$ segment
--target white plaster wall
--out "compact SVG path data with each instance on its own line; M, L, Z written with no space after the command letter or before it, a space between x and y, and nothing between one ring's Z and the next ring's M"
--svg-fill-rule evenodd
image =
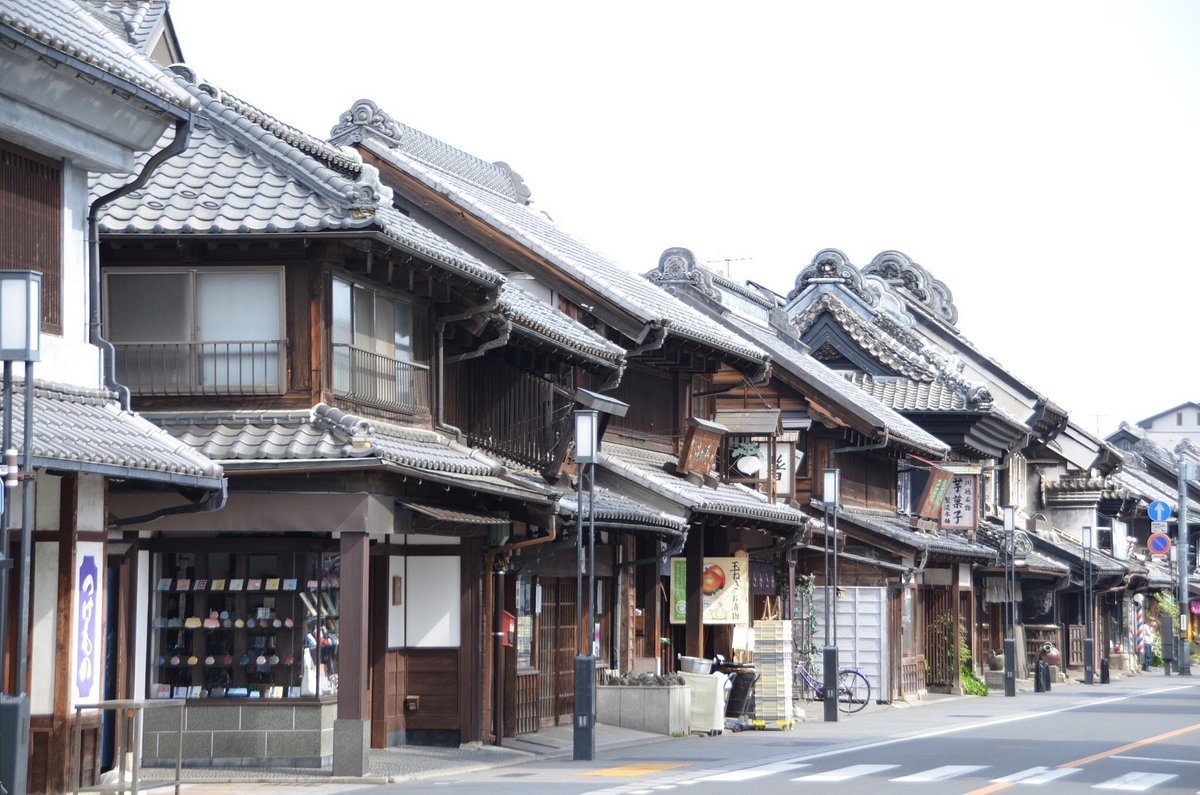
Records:
M388 627L388 644L389 648L457 647L461 644L460 619L461 590L460 581L460 559L456 556L433 556L407 557L393 556L389 562L389 597L391 577L402 576L402 604L389 606Z
M62 336L42 334L42 360L35 365L35 375L37 379L88 387L100 387L100 349L88 343L89 308L88 303L87 218L88 207L87 173L67 163L63 171L63 237Z
M30 698L31 714L50 714L53 708L54 694L54 677L56 658L56 625L59 608L57 597L59 546L54 542L43 542L34 544L33 579L31 591L33 612L29 647L32 654L30 668L31 675Z

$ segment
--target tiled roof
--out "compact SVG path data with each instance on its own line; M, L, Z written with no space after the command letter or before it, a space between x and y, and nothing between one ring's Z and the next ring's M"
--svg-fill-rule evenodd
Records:
M1066 576L1070 571L1070 566L1053 556L1033 549L1026 553L1024 557L1013 562L1017 571L1025 571ZM985 544L996 551L996 565L1004 565L1005 561L1002 552L1005 547L1004 529L1002 525L987 521L982 521L978 529L977 538L980 543Z
M430 138L388 119L384 125L375 107L376 119L366 118L347 126L346 118L365 106L361 101L333 132L333 141L361 141L371 152L435 190L486 223L554 264L571 278L614 301L642 323L661 325L670 333L723 353L756 362L765 360L763 352L712 323L671 295L653 288L644 277L628 271L560 229L548 217L527 205L520 194L498 188L493 178L480 179L477 169L460 169L462 162L475 164L484 162L438 142L438 159L427 155ZM409 139L418 141L411 152L405 142ZM456 153L453 157L444 154L447 150Z
M1147 504L1156 500L1161 500L1166 502L1174 508L1178 506L1179 498L1178 488L1162 483L1141 470L1131 467L1124 467L1110 476L1129 492L1140 497ZM1200 502L1189 498L1189 516L1200 516Z
M253 462L323 461L364 462L379 461L400 471L483 491L519 492L521 496L548 500L549 488L508 478L505 466L479 450L458 443L439 433L352 415L322 403L308 411L150 412L145 416L183 442L234 472Z
M772 502L763 494L739 484L720 483L716 488L695 484L683 478L667 473L662 466L677 459L673 456L622 445L604 442L598 461L604 468L654 492L695 513L712 514L765 522L797 528L809 524L810 517L798 510L779 503Z
M115 21L128 42L140 51L145 52L148 41L162 23L168 9L168 0L85 0L104 21L105 17Z
M842 376L855 386L884 404L898 411L945 412L960 412L968 410L966 402L960 393L938 382L920 381L899 377L877 377L867 373L847 372Z
M505 281L501 274L391 207L391 191L378 182L376 170L360 165L355 153L339 150L293 129L206 83L197 80L189 70L177 67L179 85L189 91L202 107L186 151L160 165L143 188L104 206L101 213L101 231L107 235L266 234L378 229L399 247L476 282L497 286ZM92 183L93 198L127 183L128 175L102 175ZM148 155L144 154L137 163L139 169Z
M975 406L964 400L957 391L940 382L926 383L903 378L885 378L862 373L844 373L847 380L884 404L902 412L967 412L991 415L1000 419L1014 428L1028 427L1019 419L1007 411L991 402Z
M676 534L685 532L689 521L684 516L668 513L647 505L631 497L597 485L592 496L592 513L596 522L656 528ZM565 516L574 517L578 514L577 496L574 490L563 490L559 502L560 513ZM585 524L588 516L587 509L589 498L585 490L584 499L584 518Z
M904 517L859 511L852 508L843 508L837 513L855 524L872 531L917 550L925 550L932 553L956 555L981 559L992 559L996 553L994 549L982 544L970 542L964 537L952 533L945 535L935 535L913 529Z
M508 282L502 286L499 307L501 312L520 327L563 346L616 366L623 361L625 350L563 313L545 304L514 283Z
M900 442L905 442L931 452L945 454L951 448L934 436L903 416L886 402L822 364L811 356L798 350L768 331L754 336L755 341L766 349L776 365L834 395L845 405L855 407L866 413Z
M168 77L161 68L110 29L90 11L73 0L5 0L0 7L0 28L7 28L40 44L136 87L171 104L190 111L196 109L196 102ZM0 38L13 38L12 34L0 32Z
M1029 534L1035 545L1053 556L1070 564L1073 570L1082 571L1085 551L1082 544L1069 535L1053 528L1043 528ZM1113 576L1122 574L1128 569L1127 565L1099 549L1092 549L1090 565L1096 576Z
M139 415L122 411L115 395L105 390L89 389L40 381L34 381L34 414L33 453L35 466L98 473L111 477L168 482L211 488L219 487L223 472L219 465L161 430ZM14 444L23 453L24 385L18 382L13 392Z

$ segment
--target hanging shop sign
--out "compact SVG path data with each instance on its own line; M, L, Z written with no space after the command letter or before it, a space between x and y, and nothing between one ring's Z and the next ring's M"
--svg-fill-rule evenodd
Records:
M740 625L749 623L750 589L749 562L747 557L704 557L703 562L704 570L702 580L703 602L703 624L708 625ZM686 622L687 598L687 577L686 558L672 558L670 573L670 623L681 624Z

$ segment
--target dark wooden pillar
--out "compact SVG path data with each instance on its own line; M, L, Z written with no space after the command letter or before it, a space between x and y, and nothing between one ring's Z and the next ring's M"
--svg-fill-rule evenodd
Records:
M687 602L685 640L685 651L687 656L704 657L703 628L703 592L702 588L704 548L704 534L702 525L694 524L690 528L685 550L686 557L687 585Z
M370 721L367 706L368 662L369 540L366 533L343 531L340 538L341 580L339 627L339 678L337 712L334 737L333 775L362 776L369 772Z

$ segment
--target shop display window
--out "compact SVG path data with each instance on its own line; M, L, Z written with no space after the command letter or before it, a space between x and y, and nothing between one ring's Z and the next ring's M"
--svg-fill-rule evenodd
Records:
M156 554L151 609L149 696L153 698L300 698L336 694L338 683L340 555L326 551L246 553L187 551Z

